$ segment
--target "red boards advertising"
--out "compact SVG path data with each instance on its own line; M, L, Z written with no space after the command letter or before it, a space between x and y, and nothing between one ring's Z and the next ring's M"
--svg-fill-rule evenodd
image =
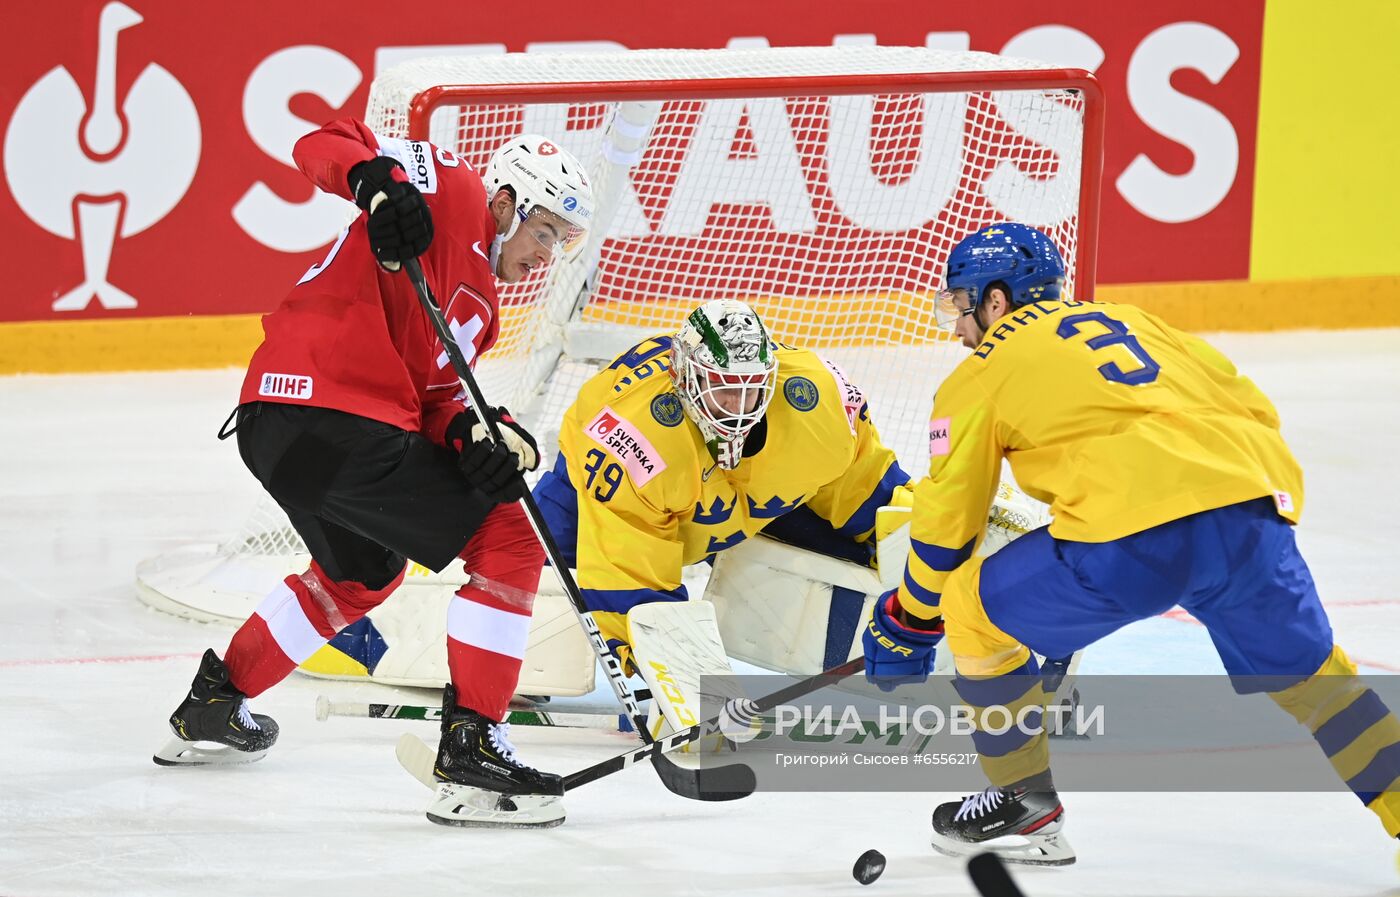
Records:
M538 0L527 17L505 4L450 4L360 8L328 3L285 4L261 0L218 6L159 0L73 0L33 7L26 40L14 43L1 64L0 115L4 144L0 221L8 281L0 321L23 321L247 313L267 311L324 251L354 210L341 200L318 194L290 163L294 139L335 116L362 115L375 72L411 56L593 48L780 46L874 43L991 51L1093 70L1103 84L1108 112L1097 279L1106 283L1244 279L1248 270L1263 1L1168 0L1129 10L1106 0L1070 0L1052 6L1028 0L1003 0L992 17L970 5L888 0L860 3L715 0L699 15L686 5L662 5L642 15L632 1L600 0L586 5Z

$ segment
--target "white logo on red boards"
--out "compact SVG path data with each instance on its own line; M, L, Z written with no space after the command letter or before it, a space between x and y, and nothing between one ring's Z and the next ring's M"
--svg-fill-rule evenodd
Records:
M40 227L57 237L80 241L84 281L53 301L54 311L84 310L95 296L103 308L135 308L138 300L107 281L109 264L117 239L140 233L164 218L184 197L198 166L202 138L199 117L190 95L169 71L154 63L146 64L123 98L116 96L118 32L144 21L140 13L115 0L106 4L100 13L97 56L91 108L69 70L61 65L48 70L19 100L4 139L4 175L18 206Z
M263 373L259 388L259 395L267 397L306 400L310 399L313 393L313 380L310 376L275 373Z
M544 141L538 146L537 151L539 155L546 156L552 155L558 153L558 148L550 142Z
M585 433L605 449L623 465L633 483L639 487L643 486L657 475L666 469L666 465L655 448L636 426L618 415L609 407L604 407L585 428Z

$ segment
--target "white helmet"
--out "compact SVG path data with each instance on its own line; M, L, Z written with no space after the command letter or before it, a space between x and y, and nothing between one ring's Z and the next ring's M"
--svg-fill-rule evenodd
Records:
M761 421L775 391L777 361L773 345L755 310L738 300L716 300L705 303L690 314L672 342L673 374L683 409L700 430L720 468L733 470L740 463L745 436Z
M567 255L575 254L581 247L594 212L594 200L586 173L574 156L543 136L525 133L499 147L491 158L484 179L489 202L503 187L510 187L515 194L516 216L503 240L512 237L520 223L532 214L550 213L567 224L567 231L555 244Z

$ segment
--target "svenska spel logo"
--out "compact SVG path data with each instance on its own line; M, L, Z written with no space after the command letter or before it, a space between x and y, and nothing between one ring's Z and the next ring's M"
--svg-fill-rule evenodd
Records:
M599 436L606 436L618 425L618 419L614 416L604 413L598 417L590 428L590 432Z

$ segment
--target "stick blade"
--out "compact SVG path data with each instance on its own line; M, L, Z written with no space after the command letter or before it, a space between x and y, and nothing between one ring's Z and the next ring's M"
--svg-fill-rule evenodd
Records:
M736 763L704 768L685 768L673 762L662 753L651 758L652 764L664 786L673 793L692 800L709 801L730 801L745 798L757 790L756 778L751 768L742 763Z
M971 879L981 897L1026 897L1012 879L1001 858L991 851L974 855L968 862L968 870Z
M417 736L411 733L404 733L396 745L396 757L402 767L416 780L430 790L436 790L438 782L433 771L436 759L436 752Z

